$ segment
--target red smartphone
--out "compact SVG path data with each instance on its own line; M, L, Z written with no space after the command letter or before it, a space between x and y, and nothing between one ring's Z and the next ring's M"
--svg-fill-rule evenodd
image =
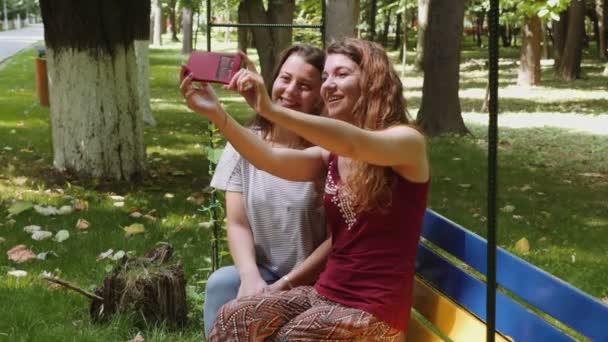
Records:
M188 75L188 73L192 73L192 77L194 81L201 81L206 82L228 84L233 76L241 67L242 58L240 54L236 54L209 52L196 51L191 54L187 64L182 66L182 79Z

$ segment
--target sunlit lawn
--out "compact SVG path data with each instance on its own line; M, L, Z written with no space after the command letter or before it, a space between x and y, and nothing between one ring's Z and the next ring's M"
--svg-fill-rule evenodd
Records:
M36 103L33 78L35 51L27 51L0 66L0 301L0 341L99 341L132 339L138 332L126 318L119 318L106 325L95 325L89 320L88 300L78 294L49 288L38 276L44 271L51 271L88 289L100 284L112 261L95 259L100 253L110 249L141 253L160 241L170 242L175 248L175 258L183 261L189 282L189 295L192 324L185 332L175 333L152 329L142 332L148 341L183 340L200 341L202 293L210 261L210 232L198 224L209 220L188 197L204 190L210 180L204 150L207 140L207 121L185 110L177 89L178 66L186 59L177 50L164 48L151 50L152 75L151 86L152 107L159 126L145 130L150 175L140 184L107 184L61 177L52 172L52 155L48 110ZM506 113L500 133L499 244L598 298L608 297L608 257L606 250L608 235L608 132L597 125L608 117L608 80L601 75L602 63L585 59L584 79L568 84L554 80L549 65L543 69L543 86L531 89L516 87L515 59L505 59L501 64L501 111ZM430 139L433 181L430 207L475 232L485 235L486 147L485 117L480 111L486 84L481 52L465 52L461 84L461 103L472 135L464 137L449 136ZM16 200L60 206L79 200L88 201L88 210L64 216L44 217L31 210L8 219L8 209ZM58 256L16 265L7 259L6 250L23 243L37 253L52 251ZM422 79L421 74L407 71L405 81L410 112L415 115L420 102ZM34 241L22 228L28 225L39 225L49 231L68 230L71 238L61 243L50 240ZM219 91L228 108L243 122L252 115L243 102L232 94ZM125 238L122 228L136 222L145 224L146 234ZM130 218L129 213L136 209L144 213L151 212L157 221ZM522 238L529 239L531 249L525 254L514 249L515 243ZM81 232L74 226L80 217L92 223L87 231ZM125 207L116 207L110 195L125 196ZM8 275L7 271L26 270L29 275L20 279ZM529 116L529 121L522 119L515 125L512 117ZM567 118L577 130L569 129L570 124L558 124Z

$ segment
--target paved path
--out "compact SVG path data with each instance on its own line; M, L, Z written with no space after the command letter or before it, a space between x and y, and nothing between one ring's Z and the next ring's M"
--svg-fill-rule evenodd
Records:
M0 31L0 63L1 63L18 52L26 48L35 43L44 39L43 28L43 24L34 24L21 29L16 30Z

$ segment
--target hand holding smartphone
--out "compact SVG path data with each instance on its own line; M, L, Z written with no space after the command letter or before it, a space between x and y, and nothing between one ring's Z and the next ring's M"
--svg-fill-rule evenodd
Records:
M196 51L191 54L187 64L182 66L181 79L185 78L190 72L192 75L192 80L197 81L215 83L228 84L236 72L240 69L242 61L242 57L240 54L236 54L209 52Z

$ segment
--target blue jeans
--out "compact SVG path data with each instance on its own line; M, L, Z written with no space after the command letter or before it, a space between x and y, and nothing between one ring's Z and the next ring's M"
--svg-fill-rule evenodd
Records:
M240 277L236 266L227 266L219 269L212 274L209 278L206 285L204 309L204 322L205 336L209 335L221 306L237 297L239 286L240 288ZM261 276L269 285L276 282L280 277L263 267L258 265Z

